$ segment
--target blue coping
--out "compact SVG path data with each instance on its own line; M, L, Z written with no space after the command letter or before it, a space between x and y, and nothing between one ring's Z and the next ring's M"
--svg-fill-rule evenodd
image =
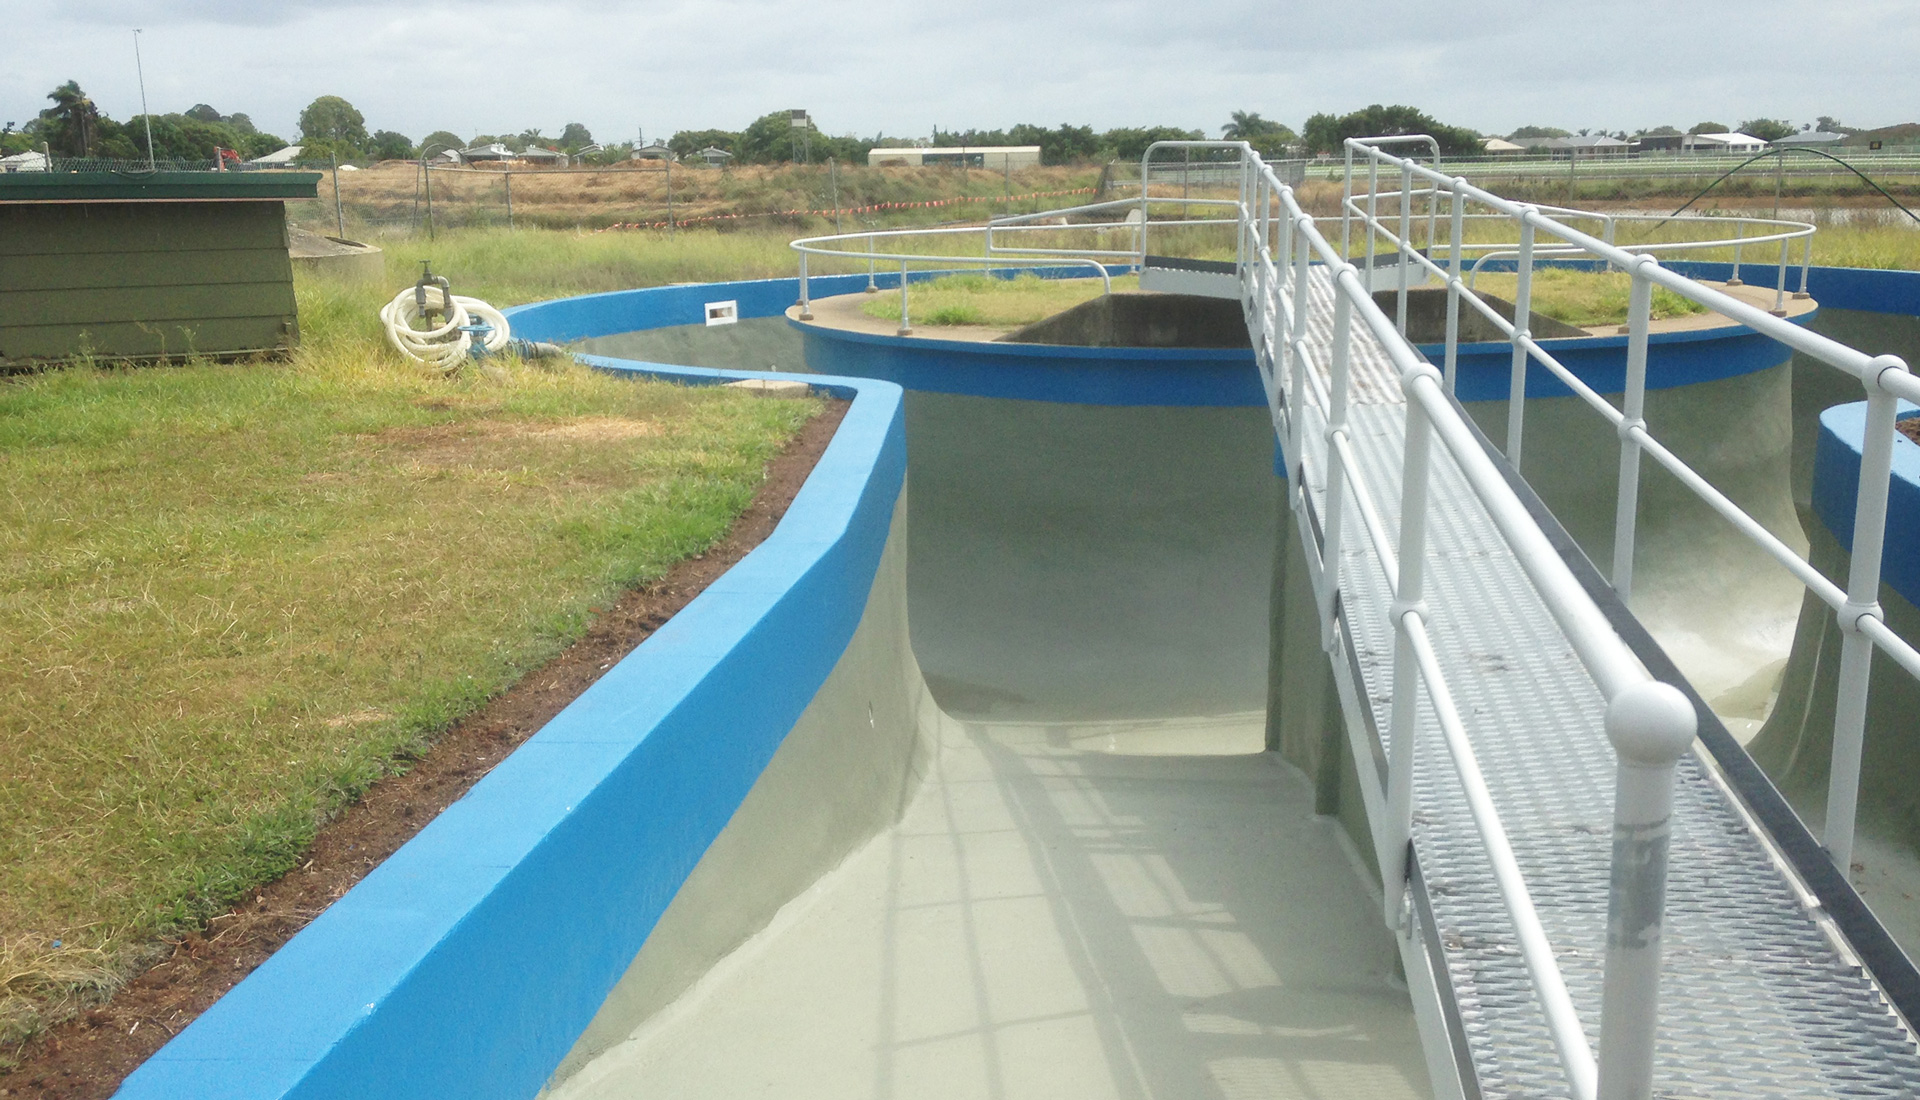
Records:
M1844 549L1851 553L1868 402L1861 401L1831 407L1820 414L1820 428L1816 443L1812 503L1816 515ZM1920 605L1920 446L1897 432L1893 444L1881 579L1910 602ZM1920 415L1920 407L1902 400L1899 404L1898 420Z
M540 1088L598 1010L697 861L728 820L843 653L864 611L905 475L903 393L887 381L682 368L590 357L597 368L694 384L772 377L798 380L853 401L834 438L774 532L405 845L130 1076L117 1095L133 1100L258 1100L269 1097L530 1097Z

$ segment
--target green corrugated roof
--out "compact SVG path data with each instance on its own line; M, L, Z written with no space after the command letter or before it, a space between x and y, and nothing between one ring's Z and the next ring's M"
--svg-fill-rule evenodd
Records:
M127 174L112 172L24 172L0 173L0 202L188 200L275 200L316 198L320 173L264 171L246 172L208 172L160 172L149 174Z

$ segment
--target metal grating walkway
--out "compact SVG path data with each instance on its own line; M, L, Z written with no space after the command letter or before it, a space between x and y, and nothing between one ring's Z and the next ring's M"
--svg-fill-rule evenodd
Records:
M1909 1031L1842 942L1819 919L1816 905L1700 755L1689 755L1677 771L1654 1095L1676 1097L1908 1097L1920 1095L1920 1054ZM1431 489L1435 520L1428 526L1429 631L1590 1042L1597 1042L1609 885L1615 757L1601 724L1605 702L1445 449L1436 446ZM1488 1097L1564 1096L1569 1089L1433 714L1422 707L1413 836L1480 1089ZM1350 429L1363 480L1395 538L1406 402L1391 363L1373 335L1356 322L1352 333ZM1377 556L1355 517L1342 552L1341 597L1372 729L1387 730L1392 678L1391 594ZM1325 269L1316 265L1309 290L1308 343L1320 400L1307 400L1306 439L1322 439L1334 293ZM1305 480L1314 505L1325 515L1325 447L1309 446Z

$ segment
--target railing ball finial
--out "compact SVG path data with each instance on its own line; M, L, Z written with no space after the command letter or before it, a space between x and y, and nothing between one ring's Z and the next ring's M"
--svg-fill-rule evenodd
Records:
M1609 703L1604 725L1609 739L1624 762L1655 766L1672 764L1688 750L1697 733L1697 718L1693 705L1686 695L1671 685L1655 681L1645 681L1622 690Z

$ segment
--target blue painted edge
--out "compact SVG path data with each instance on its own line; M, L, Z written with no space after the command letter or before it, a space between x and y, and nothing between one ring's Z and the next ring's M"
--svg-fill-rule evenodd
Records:
M536 1092L585 1028L699 858L730 817L843 653L863 613L905 477L903 392L882 380L698 369L592 357L598 369L698 385L748 378L789 378L852 400L844 421L774 532L437 818L128 1078L118 1095L132 1100L350 1096L524 1098Z
M735 300L741 320L779 316L799 299L799 279L782 278L639 288L527 304L503 310L517 338L558 343L649 329L706 323L705 305L710 302ZM928 270L910 272L909 284L957 273L984 274L1006 279L1028 272L1044 278L1087 277L1092 268L1086 265L1040 265L965 271ZM817 298L860 292L869 283L867 273L813 276L809 280L809 296ZM882 289L899 289L900 272L875 271L873 284ZM1125 265L1108 265L1109 274L1123 274L1133 269Z
M1851 553L1868 402L1860 401L1832 407L1820 413L1811 501L1816 515L1844 549ZM1920 604L1920 446L1898 433L1894 437L1881 576L1883 581L1911 603ZM1898 419L1920 415L1920 407L1900 400Z

